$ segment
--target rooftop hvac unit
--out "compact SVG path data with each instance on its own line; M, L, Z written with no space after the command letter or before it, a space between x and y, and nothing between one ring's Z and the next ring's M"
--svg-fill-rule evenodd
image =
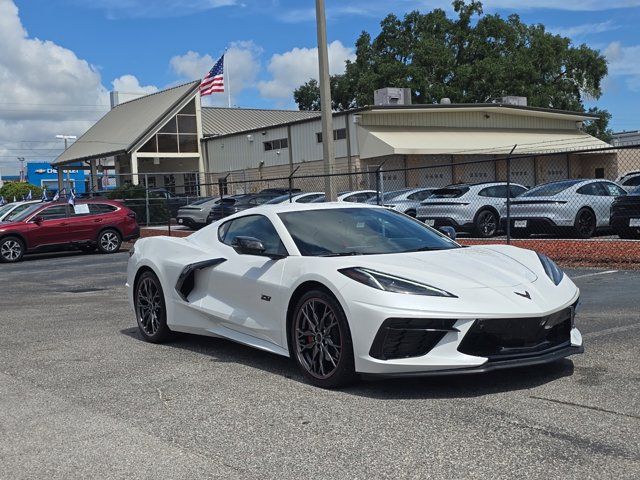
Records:
M398 88L386 87L388 88L379 89L374 91L374 105L380 106L391 105L411 105L411 89L407 88Z

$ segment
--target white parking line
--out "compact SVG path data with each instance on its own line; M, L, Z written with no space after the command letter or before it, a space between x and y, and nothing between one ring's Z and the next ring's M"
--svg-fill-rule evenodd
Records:
M596 272L592 273L575 276L571 276L571 280L594 276L610 274L616 273L619 271L617 270L610 270L608 271Z

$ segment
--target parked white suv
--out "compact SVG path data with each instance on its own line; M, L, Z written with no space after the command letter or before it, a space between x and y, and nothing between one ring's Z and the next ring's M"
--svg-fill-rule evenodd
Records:
M489 182L476 184L455 184L434 191L432 195L420 204L417 210L417 218L432 227L452 226L457 231L465 231L484 238L494 236L498 231L500 223L500 209L507 198L507 192L510 187L510 198L518 196L527 190L523 185L511 183L508 187L506 182Z
M630 190L634 187L640 186L640 171L631 171L619 177L615 182L629 190Z

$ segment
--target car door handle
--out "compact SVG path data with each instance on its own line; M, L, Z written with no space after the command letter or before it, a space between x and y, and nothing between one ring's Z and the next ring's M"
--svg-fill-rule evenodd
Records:
M94 219L94 223L98 223L102 222L102 219Z

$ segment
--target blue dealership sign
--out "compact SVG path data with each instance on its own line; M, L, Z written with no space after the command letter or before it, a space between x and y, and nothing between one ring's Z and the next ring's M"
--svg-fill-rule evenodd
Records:
M30 183L40 187L46 187L49 192L57 191L58 174L56 169L46 162L27 162L27 178ZM74 169L68 171L71 184L71 188L74 188L76 193L86 193L86 183L90 180L86 170ZM67 186L67 171L64 171L64 185Z

